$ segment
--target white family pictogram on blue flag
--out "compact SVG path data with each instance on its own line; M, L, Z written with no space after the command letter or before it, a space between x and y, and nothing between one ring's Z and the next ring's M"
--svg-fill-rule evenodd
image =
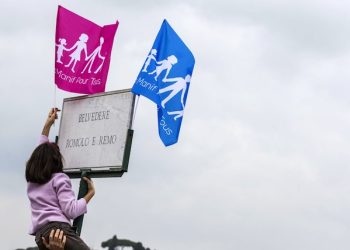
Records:
M138 95L143 95L158 105L158 130L161 139L166 147L177 142L180 130L182 119L184 112L190 82L195 62L194 57L191 52L169 24L166 20L164 20L150 52L146 59L133 87L132 92Z

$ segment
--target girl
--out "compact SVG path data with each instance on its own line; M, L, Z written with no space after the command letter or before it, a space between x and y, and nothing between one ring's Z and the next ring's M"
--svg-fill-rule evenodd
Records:
M157 55L157 51L156 49L152 49L150 53L147 57L146 61L144 65L144 67L142 71L143 72L147 72L147 69L153 59L156 63L157 62L155 56Z
M48 137L50 129L55 120L59 111L57 108L53 108L49 113L40 138L39 145L33 152L26 165L25 175L28 183L27 192L31 207L32 222L32 226L29 233L36 236L35 240L40 250L47 250L47 240L51 230L61 229L66 237L65 249L84 250L90 249L81 239L71 227L71 220L87 212L87 204L95 194L93 182L87 178L84 178L88 185L88 192L84 197L78 200L75 197L69 177L63 172L62 156L57 145L49 142Z
M61 60L61 59L63 55L64 50L68 51L69 50L65 47L66 43L66 39L62 38L59 38L59 42L61 43L57 44L56 45L57 49L56 58L57 58L56 62L62 64L64 63Z

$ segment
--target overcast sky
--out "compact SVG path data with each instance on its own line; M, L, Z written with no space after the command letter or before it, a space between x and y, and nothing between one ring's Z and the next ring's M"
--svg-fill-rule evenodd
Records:
M117 18L120 23L114 43L107 87L107 91L131 88L165 17L194 54L196 60L179 141L176 145L165 148L158 137L156 107L144 97L140 99L134 126L135 131L128 173L121 178L95 180L96 195L89 205L81 237L94 249L102 249L100 243L115 234L119 237L141 242L152 249L163 250L205 250L209 249L236 250L349 250L350 240L350 184L349 155L350 141L350 83L350 1L322 0L154 1L132 1L92 0L57 1L37 0L25 1L1 0L0 15L0 110L1 124L0 227L1 249L23 248L35 245L34 238L27 234L30 223L30 211L24 176L25 163L34 149L49 108L55 104L60 106L63 98L75 95L58 90L55 97L53 78L55 21L58 3L71 10L101 25L114 23ZM52 139L59 131L56 125L51 134ZM73 180L74 188L78 189L77 181Z

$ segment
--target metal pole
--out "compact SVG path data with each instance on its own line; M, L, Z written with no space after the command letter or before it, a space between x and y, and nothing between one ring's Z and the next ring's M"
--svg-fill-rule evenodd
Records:
M86 195L88 191L88 187L87 182L82 178L84 177L88 177L88 172L86 171L82 171L81 176L79 191L78 195L78 199L82 198ZM76 228L76 233L80 236L82 228L84 216L84 214L82 214L73 221L73 227Z

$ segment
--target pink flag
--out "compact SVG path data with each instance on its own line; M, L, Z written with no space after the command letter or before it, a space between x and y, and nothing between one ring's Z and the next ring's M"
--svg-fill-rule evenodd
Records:
M112 47L114 38L118 25L118 20L116 24L106 25L102 27L58 5L56 29L55 52L56 52L55 63L55 83L61 89L71 92L88 94L104 92L109 68Z

